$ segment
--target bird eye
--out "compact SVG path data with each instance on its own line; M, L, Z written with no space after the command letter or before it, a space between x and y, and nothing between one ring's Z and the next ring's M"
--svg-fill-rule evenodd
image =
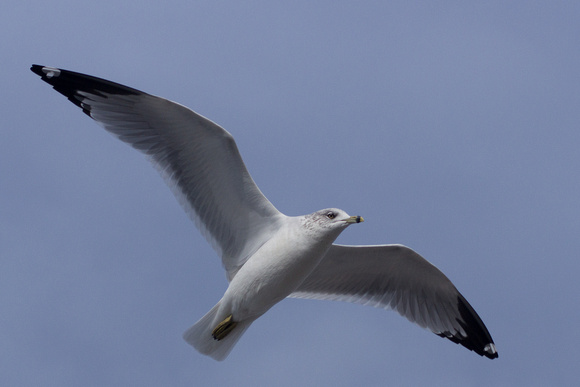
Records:
M332 219L334 219L336 215L334 212L329 212L326 214L327 218Z

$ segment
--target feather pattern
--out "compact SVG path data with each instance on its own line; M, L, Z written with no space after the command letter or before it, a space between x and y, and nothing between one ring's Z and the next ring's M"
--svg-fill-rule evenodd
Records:
M32 70L111 133L121 140L146 154L160 172L197 226L222 257L222 262L227 272L228 280L232 279L242 265L279 228L279 219L284 217L264 196L254 182L244 165L232 135L216 124L180 104L102 79L74 72L33 65Z
M329 250L319 265L290 297L342 301L395 310L410 321L430 330L437 335L450 339L481 355L491 358L497 357L497 352L491 336L479 316L446 276L437 268L411 249L402 245L346 246L334 244Z
M180 104L106 80L65 70L34 65L30 69L116 137L147 155L160 172L198 227L221 256L230 285L218 304L184 334L185 339L203 353L222 361L253 321L290 293L290 297L346 301L395 310L411 321L437 334L489 358L498 357L493 340L479 316L444 274L412 250L400 245L360 246L344 246L331 244L348 225L362 222L361 216L350 216L340 209L325 209L306 216L290 218L280 213L264 196L253 181L242 160L233 137L223 128ZM213 332L224 320L237 323L229 335L214 340Z

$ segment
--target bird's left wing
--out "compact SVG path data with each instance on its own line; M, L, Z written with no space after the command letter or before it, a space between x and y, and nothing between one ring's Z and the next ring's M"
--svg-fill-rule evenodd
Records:
M401 245L355 246L332 245L320 264L290 297L329 300L345 301L389 309L394 309L409 320L437 334L491 359L499 357L494 343L486 327L476 312L445 275L438 269L411 249Z
M277 228L283 215L266 199L252 179L243 162L233 138L226 130L182 105L117 83L83 74L45 66L33 65L31 70L52 86L115 136L147 155L160 171L201 231L221 255L230 280L248 257L264 243Z

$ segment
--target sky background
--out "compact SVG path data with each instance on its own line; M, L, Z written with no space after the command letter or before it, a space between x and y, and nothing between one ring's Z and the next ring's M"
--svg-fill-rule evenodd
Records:
M0 86L0 386L211 386L326 386L379 385L516 386L576 385L578 381L580 236L580 3L572 1L490 1L486 2L338 1L96 1L6 1L0 8L0 46L2 70ZM142 154L115 139L28 70L32 63L59 67L116 81L184 104L231 131L255 182L279 210L293 216L332 206L366 217L365 222L344 232L337 242L349 244L401 243L413 248L443 271L479 313L496 342L500 359L491 361L409 323L394 312L336 302L284 300L253 324L224 363L201 355L183 341L180 335L218 301L228 285L220 261Z

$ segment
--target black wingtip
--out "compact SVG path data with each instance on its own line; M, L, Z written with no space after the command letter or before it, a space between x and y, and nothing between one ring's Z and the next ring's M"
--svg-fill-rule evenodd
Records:
M71 89L94 93L102 92L110 94L136 95L145 93L139 90L117 83L104 79L72 71L52 67L33 64L30 69L31 71L40 76L42 80L50 84L54 87L60 87L66 84Z
M35 64L33 64L30 69L31 71L40 76L42 76L42 70L41 70L43 66Z
M452 335L447 332L438 335L446 338L471 350L482 356L492 359L498 358L498 353L490 334L483 322L479 316L463 296L459 294L457 302L459 311L461 316L461 320L457 320L467 335L465 337L458 334Z
M51 67L33 64L30 69L33 72L41 77L41 79L51 85L55 90L64 95L73 103L82 109L84 113L90 116L90 112L86 109L82 107L80 99L75 97L79 90L83 90L79 81L84 75L71 72Z
M90 111L80 103L84 98L78 94L82 92L102 96L107 94L124 95L132 95L147 94L140 91L114 82L80 73L75 72L52 67L33 64L30 70L41 77L41 79L51 85L54 89L68 98L73 103L82 108L85 113L90 116Z

